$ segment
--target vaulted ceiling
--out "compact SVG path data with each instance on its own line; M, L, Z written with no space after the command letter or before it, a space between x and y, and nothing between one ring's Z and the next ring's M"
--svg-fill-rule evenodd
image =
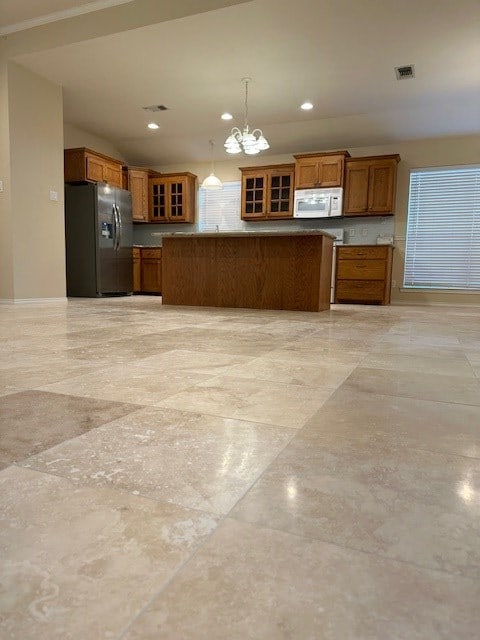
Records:
M270 153L278 154L340 147L381 144L421 137L480 133L480 1L471 0L298 0L255 0L16 57L18 62L64 87L64 120L112 141L131 163L152 165L204 160L209 158L208 139L216 140L216 158L224 156L222 144L232 125L242 126L244 91L240 78L250 75L249 124L262 128L271 143ZM394 66L415 64L415 79L397 81ZM165 104L169 110L152 116L141 108L153 104ZM219 120L222 111L229 111L236 117L231 124ZM310 112L300 111L299 104L308 99L316 107ZM160 130L152 132L145 127L152 118L160 124ZM83 4L45 0L44 5Z

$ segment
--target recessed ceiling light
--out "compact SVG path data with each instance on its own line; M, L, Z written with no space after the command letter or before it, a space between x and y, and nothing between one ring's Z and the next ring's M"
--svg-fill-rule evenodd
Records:
M150 129L154 130L159 129L159 125L156 123L154 122L152 122L147 125L149 129Z
M312 103L307 101L302 104L300 108L303 110L309 110L313 109L313 105Z
M233 115L227 112L226 112L222 114L221 117L222 120L231 120L233 119Z

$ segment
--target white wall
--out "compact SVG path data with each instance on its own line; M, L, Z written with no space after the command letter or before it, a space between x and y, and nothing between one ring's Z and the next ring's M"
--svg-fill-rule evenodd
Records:
M97 136L71 124L64 123L64 146L67 150L69 148L86 147L112 157L126 163L125 159L118 149L110 142L104 138Z
M0 193L0 299L13 299L13 276L12 237L11 192L10 167L10 148L8 102L8 71L6 62L0 62L0 178L3 182L4 191Z
M10 148L12 245L13 283L13 292L5 297L16 300L42 298L65 298L65 251L64 228L63 187L63 101L61 87L46 80L15 63L8 63L8 108ZM58 192L58 202L49 200L50 190Z

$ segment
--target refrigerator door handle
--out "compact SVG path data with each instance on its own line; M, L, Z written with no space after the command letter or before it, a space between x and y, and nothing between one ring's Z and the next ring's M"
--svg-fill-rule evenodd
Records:
M117 245L117 249L120 248L122 232L122 218L120 209L118 205L114 205L116 206L117 214L118 228Z
M112 205L113 223L113 247L116 252L117 246L118 226L117 219L116 208L115 204Z

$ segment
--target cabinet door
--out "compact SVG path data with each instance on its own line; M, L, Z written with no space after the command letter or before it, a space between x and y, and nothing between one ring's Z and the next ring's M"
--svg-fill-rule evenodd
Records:
M267 173L252 174L246 173L242 175L242 207L241 218L247 220L264 218L266 214L267 186Z
M86 179L97 182L104 182L104 165L102 160L93 156L87 155L86 158Z
M133 292L141 292L141 264L140 249L134 246L133 251Z
M344 196L344 215L357 215L366 212L368 207L368 195L369 173L370 164L368 162L360 163L362 162L348 163L347 161L346 168L345 193Z
M128 184L132 197L132 216L133 220L142 221L146 221L148 218L148 173L143 171L133 170L129 170L128 175Z
M368 212L369 213L393 213L395 204L394 200L395 196L396 168L396 161L392 160L376 161L371 164L369 172Z
M150 196L149 221L154 222L167 222L167 184L165 180L157 178L150 180L149 185Z
M271 170L268 176L267 203L266 210L269 218L289 218L293 217L293 199L294 171L281 171Z
M187 207L188 207L187 194L187 187L186 180L182 178L173 180L169 180L167 184L167 190L168 214L169 222L183 222L187 220L188 216Z
M122 188L122 169L121 165L112 164L104 161L103 166L103 181L110 185L115 186Z
M322 188L327 187L341 187L342 185L343 172L344 168L344 156L325 156L320 158L318 164L318 180L319 184Z
M161 293L162 285L161 286L162 277L161 249L157 250L147 249L142 249L141 272L141 291L147 293Z
M301 159L301 158L296 161L295 176L295 188L298 189L311 188L318 186L319 178L318 174L319 168L318 159Z

